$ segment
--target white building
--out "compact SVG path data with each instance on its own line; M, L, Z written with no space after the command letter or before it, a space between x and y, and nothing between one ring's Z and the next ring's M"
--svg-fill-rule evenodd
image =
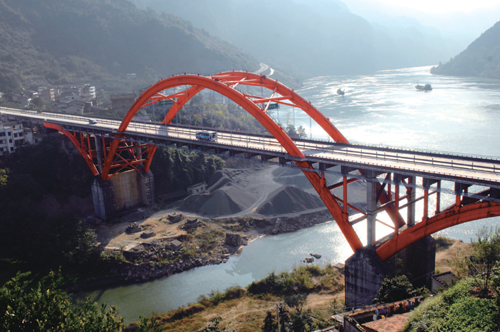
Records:
M207 188L207 184L204 182L196 184L187 187L187 191L189 195L200 194L206 192Z
M83 94L87 94L91 97L89 98L95 99L96 97L96 90L95 86L93 86L89 84L85 84L83 87Z
M29 144L33 144L33 134L30 128L23 128L22 123L12 122L5 122L0 121L0 155L7 153L13 153L20 146Z

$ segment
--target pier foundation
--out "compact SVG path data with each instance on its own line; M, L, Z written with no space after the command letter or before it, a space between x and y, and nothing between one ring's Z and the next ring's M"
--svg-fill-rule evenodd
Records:
M145 173L143 172L139 173L134 170L130 170L115 175L108 181L103 181L100 176L95 177L92 186L92 192L94 207L94 212L96 216L104 220L108 220L113 218L126 211L142 206L152 206L155 201L154 177L152 172Z
M372 304L372 301L380 288L385 277L393 277L397 275L406 275L412 284L416 287L431 287L431 278L434 273L435 267L435 241L430 235L407 247L385 261L383 261L378 257L374 248L370 247L365 247L356 251L356 253L346 260L345 267L345 304L347 308L354 308Z

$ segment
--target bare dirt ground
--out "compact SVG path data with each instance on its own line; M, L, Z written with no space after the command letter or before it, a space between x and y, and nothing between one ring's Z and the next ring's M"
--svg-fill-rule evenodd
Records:
M187 233L179 228L180 224L169 223L167 217L173 214L183 214L184 218L197 218L205 222L215 229L224 230L209 221L216 219L249 217L260 218L299 217L306 214L326 211L324 205L311 185L301 171L297 169L256 164L245 168L228 168L222 171L218 171L212 178L206 193L189 196L185 199L172 204L162 210L144 209L121 218L114 223L102 223L94 227L100 243L107 250L131 249L139 244L155 241L174 239ZM353 205L362 204L364 196L363 187L355 183L350 185L349 198ZM155 232L155 236L145 239L141 238L139 233L128 234L124 231L133 221L144 230ZM243 233L250 240L263 235L253 228L246 228ZM336 175L330 175L329 183L336 181Z
M114 224L102 223L96 226L96 232L98 235L98 241L104 246L105 250L113 250L128 249L142 243L148 243L157 240L172 239L182 235L187 234L186 231L180 229L178 224L173 224L168 221L168 213L156 213L149 217L133 221L145 231L153 231L156 235L146 239L140 237L141 232L127 234L126 231L131 222L122 222Z
M458 274L453 263L454 258L461 257L467 257L470 253L472 249L472 243L465 243L460 240L454 240L453 244L447 249L436 252L436 265L435 263L436 270L443 272L451 271L456 274Z

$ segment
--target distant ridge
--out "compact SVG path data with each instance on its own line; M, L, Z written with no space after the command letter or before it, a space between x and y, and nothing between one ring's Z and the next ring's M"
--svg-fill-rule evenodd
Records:
M500 22L497 22L495 25L486 31L463 51L448 62L432 68L431 73L436 74L458 76L478 76L494 78L500 78Z
M136 73L138 81L150 83L156 79L186 72L191 73L210 74L227 70L256 70L260 66L256 59L228 43L212 36L188 22L175 16L166 14L158 14L151 10L139 10L131 3L124 0L52 0L48 1L32 0L0 0L0 75L0 91L11 90L19 86L20 80L30 80L45 79L48 83L57 84L86 80L96 81L125 79L127 73Z
M457 50L451 41L443 38L437 29L425 27L415 20L404 18L384 23L371 23L350 11L347 5L340 0L193 0L186 1L171 0L130 0L140 8L148 8L182 17L195 25L251 54L276 70L302 79L328 75L351 75L372 73L379 70L432 65L455 54Z

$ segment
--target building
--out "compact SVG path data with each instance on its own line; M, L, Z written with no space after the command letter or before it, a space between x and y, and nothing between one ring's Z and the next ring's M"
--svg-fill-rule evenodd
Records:
M368 306L358 310L333 316L332 319L337 320L343 327L343 332L398 332L402 330L407 320L411 315L411 311L423 301L423 297L418 296L404 300L391 303L380 304Z
M96 97L96 90L95 86L92 86L88 84L85 84L83 88L83 94L89 94L92 99L95 99Z
M112 108L115 111L125 110L129 110L135 101L136 99L136 95L134 94L122 94L118 95L112 95L110 96L111 100Z
M15 152L18 147L29 144L33 144L33 134L30 128L23 128L22 123L16 122L4 122L0 121L0 155L7 153L11 153Z
M48 102L55 101L55 92L53 88L44 89L41 92L39 87L39 95L44 101Z
M65 108L61 109L61 111L62 113L71 114L83 115L84 113L85 106L80 105L76 104L72 104Z
M204 182L196 184L187 187L187 191L189 195L198 194L204 193L207 189L207 184Z
M449 271L442 273L433 275L432 278L432 285L431 290L433 291L441 289L446 289L450 287L457 278L457 276L450 271Z

